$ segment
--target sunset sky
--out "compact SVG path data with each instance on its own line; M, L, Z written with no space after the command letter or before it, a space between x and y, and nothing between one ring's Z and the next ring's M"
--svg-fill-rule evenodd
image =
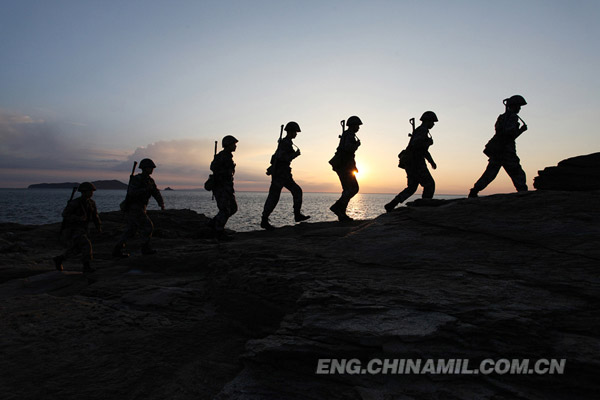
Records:
M600 1L285 1L112 1L57 1L3 0L0 23L0 187L20 188L33 183L112 179L127 181L132 161L150 156L158 166L153 176L160 187L199 188L206 179L215 141L228 134L238 137L236 190L267 190L270 181L264 172L276 145L280 125L294 119L303 129L295 141L303 154L292 163L294 177L305 191L339 191L339 181L327 162L333 156L341 130L339 121L358 114L364 124L358 134L362 144L356 154L361 192L398 193L406 184L405 172L397 167L397 154L407 145L410 119L432 109L440 119L432 131L434 145L430 150L439 168L433 172L439 194L465 194L487 165L482 149L493 134L494 121L504 110L502 99L519 93L529 101L520 114L530 127L516 143L530 188L537 171L569 157L600 151L597 118L600 108ZM483 194L515 191L504 171Z

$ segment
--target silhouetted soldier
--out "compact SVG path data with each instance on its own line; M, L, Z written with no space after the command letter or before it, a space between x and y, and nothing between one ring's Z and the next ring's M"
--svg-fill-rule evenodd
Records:
M102 227L95 203L92 199L93 193L96 189L92 183L88 182L84 182L79 185L78 190L81 194L81 196L68 202L67 206L62 213L65 230L69 239L69 246L65 253L53 258L56 270L62 271L63 267L62 262L72 256L80 253L83 266L83 273L86 274L96 271L89 265L93 257L92 245L88 237L88 226L89 222L93 222L98 231L102 233Z
M433 128L438 119L435 113L431 111L425 111L420 118L421 125L414 130L406 150L409 154L409 160L406 166L407 180L407 187L402 191L390 202L384 206L387 212L391 212L398 204L403 202L416 192L419 185L423 186L422 198L429 199L433 197L435 189L435 182L425 163L426 159L435 170L437 166L428 150L433 143L429 130ZM411 123L414 123L414 119L411 119Z
M301 132L299 125L296 122L292 121L287 123L284 129L286 132L286 136L280 140L276 151L271 160L271 165L266 173L272 175L272 180L268 196L265 203L260 226L264 229L271 230L275 228L269 223L269 217L275 208L280 198L281 192L284 187L290 191L293 197L293 208L295 221L299 222L307 220L311 216L306 216L301 213L302 199L302 190L298 184L294 181L291 171L291 161L301 154L299 149L295 150L292 140L296 137L298 132Z
M349 202L359 191L359 186L355 175L358 171L356 166L355 157L355 153L362 142L355 136L363 122L356 116L351 116L346 121L347 128L340 137L340 141L336 150L336 154L330 162L334 170L338 174L343 190L341 196L329 209L337 215L339 221L350 221L353 219L346 214L346 210Z
M154 228L151 220L148 216L146 210L150 196L154 198L163 211L165 208L163 198L154 181L150 176L156 166L154 162L147 158L140 161L139 168L143 171L139 174L131 177L125 201L123 206L123 210L126 214L127 228L113 249L113 257L126 257L130 256L125 251L126 242L134 236L139 229L143 242L141 252L144 256L157 253L151 246L150 242Z
M216 200L219 213L208 223L215 231L216 238L223 240L231 240L232 238L224 233L224 228L226 223L229 218L236 213L238 208L235 196L234 185L235 164L233 160L233 152L236 150L238 141L235 137L228 135L222 139L222 144L223 150L216 154L210 166L213 175L214 183L213 194Z
M526 175L520 164L520 160L516 152L516 145L515 141L521 134L527 130L527 125L519 118L518 114L522 106L527 104L524 98L519 95L514 95L503 101L506 111L499 116L495 124L495 134L485 147L484 152L489 158L487 167L483 174L471 190L468 197L478 197L478 192L486 188L496 177L501 167L503 167L511 179L517 191L527 191ZM521 127L519 123L519 120L524 123Z

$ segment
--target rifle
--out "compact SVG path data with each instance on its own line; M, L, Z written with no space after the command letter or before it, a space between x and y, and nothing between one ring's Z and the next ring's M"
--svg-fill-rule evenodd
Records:
M133 167L130 175L128 184L127 188L126 197L124 201L120 203L120 209L123 211L127 211L129 207L129 191L131 184L131 182L134 176L135 170L137 165L137 161L133 161Z
M78 188L79 187L73 187L72 190L69 200L67 201L67 205L72 201L76 192ZM61 224L60 233L59 231L59 236L61 235L65 228L66 222L63 217L63 220Z
M410 118L409 121L410 125L411 123L412 129L412 133L409 133L408 136L411 137L415 130L415 120L414 118Z
M216 157L217 151L218 141L215 141L214 149L214 153L213 158L214 159L215 155ZM214 190L212 193L211 201L214 201Z

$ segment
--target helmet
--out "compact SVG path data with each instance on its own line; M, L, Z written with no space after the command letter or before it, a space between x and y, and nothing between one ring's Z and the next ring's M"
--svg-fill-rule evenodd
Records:
M226 135L228 136L223 137L222 142L222 147L224 148L230 145L231 144L237 143L238 141L236 138L230 135Z
M139 166L140 169L149 168L156 168L156 166L154 162L150 159L149 158L145 158L140 161Z
M355 116L352 116L347 119L346 124L347 126L351 126L362 125L362 122L359 117Z
M420 118L420 121L429 121L438 122L438 119L436 115L433 111L425 111Z
M506 106L522 106L527 104L526 100L520 95L514 95L507 99L504 99L503 102Z
M79 192L92 191L96 191L96 188L92 183L88 182L83 182L78 186L78 190Z
M291 121L287 123L284 129L287 132L293 131L294 132L301 132L301 130L298 124L299 123L293 122L295 121Z

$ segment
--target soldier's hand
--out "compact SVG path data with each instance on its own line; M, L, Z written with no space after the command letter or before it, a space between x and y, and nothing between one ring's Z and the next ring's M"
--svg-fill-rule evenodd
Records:
M165 210L165 206L163 205L161 205L161 210L164 211Z
M360 146L361 145L361 141L359 139L357 142L357 146Z
M296 154L298 156L302 155L301 154L300 149L297 149Z
M434 162L432 162L431 165L434 170L437 169L437 164Z
M526 124L523 124L521 128L520 129L521 132L525 132L528 128Z

